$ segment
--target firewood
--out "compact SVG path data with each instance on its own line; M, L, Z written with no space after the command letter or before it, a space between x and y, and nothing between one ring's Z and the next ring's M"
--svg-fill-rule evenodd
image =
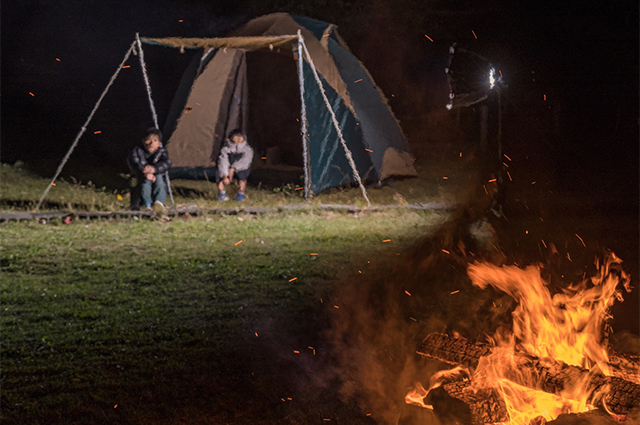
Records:
M425 402L433 406L435 415L439 418L442 423L457 423L475 425L491 424L505 422L509 420L505 403L501 396L494 390L483 390L477 391L473 389L469 381L459 381L443 385L430 391Z
M508 372L513 382L530 387L532 383L523 381L523 370L538 383L540 389L548 393L558 394L565 389L573 386L580 382L587 382L586 390L591 395L609 385L609 391L598 404L604 403L609 410L617 414L624 414L640 403L640 385L615 376L607 376L575 366L568 365L558 360L547 358L543 359L520 352L514 352L519 369ZM491 351L491 347L487 344L469 341L464 338L455 338L441 333L432 333L427 336L416 352L421 355L455 365L464 366L472 370L476 368L481 357L487 356Z

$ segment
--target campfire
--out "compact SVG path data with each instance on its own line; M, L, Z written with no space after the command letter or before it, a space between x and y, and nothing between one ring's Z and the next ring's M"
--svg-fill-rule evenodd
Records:
M574 413L585 416L606 416L606 421L623 421L637 413L640 396L640 369L637 357L615 353L607 342L611 332L610 309L615 300L622 301L622 290L630 291L630 278L621 268L621 260L612 253L599 268L596 276L552 295L548 282L542 279L540 267L496 266L484 263L471 264L466 271L474 285L482 289L490 286L511 296L518 304L512 314L514 323L507 329L500 329L485 342L471 341L460 336L432 332L423 341L416 352L422 356L452 365L454 369L440 371L431 377L428 390L418 383L405 399L407 403L430 409L444 423L471 425L506 423L514 425L542 424L556 419L563 413Z

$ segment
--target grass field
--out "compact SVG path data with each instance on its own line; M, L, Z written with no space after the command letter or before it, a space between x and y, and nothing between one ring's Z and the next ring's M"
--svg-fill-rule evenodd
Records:
M39 211L55 210L102 211L124 210L129 208L129 192L126 179L110 177L115 181L109 186L98 187L90 180L79 181L72 177L58 179L47 195ZM426 202L449 203L454 202L456 198L455 192L456 184L442 179L447 167L440 166L421 170L422 178L401 180L381 186L371 185L367 191L372 205L404 205L408 203ZM21 165L15 166L0 164L0 211L31 211L51 181L37 175ZM249 185L246 191L247 199L242 205L276 207L281 205L304 202L304 191L300 185L288 182L275 186L263 187L259 181L257 185ZM218 190L216 184L206 180L173 180L171 184L176 205L195 204L201 207L210 207L217 206ZM309 205L330 204L347 204L361 207L367 205L360 189L356 188L336 188L325 191L309 200ZM256 170L257 175L268 176L270 170ZM236 187L231 187L230 194L235 195ZM234 200L224 206L237 205Z
M90 221L41 225L34 222L6 223L0 226L1 378L2 424L282 424L335 423L350 424L397 423L408 386L429 368L416 359L415 346L429 331L446 329L478 334L509 317L509 300L494 292L473 290L466 282L465 263L447 255L459 246L453 235L442 232L453 212L399 209L384 212L344 213L312 211L174 219L170 222L138 221ZM527 183L511 188L506 220L500 225L501 247L520 263L547 261L568 277L581 278L599 250L610 248L628 258L634 287L637 281L637 261L630 255L637 251L637 239L627 237L639 227L633 209L609 210L606 216L595 210L591 199L571 197ZM470 202L486 194L474 171L456 155L418 170L421 176L368 190L373 203L378 205L423 202ZM128 208L127 191L67 180L52 187L45 210L118 210ZM2 165L0 177L0 211L30 211L48 182L21 167ZM614 328L630 335L629 353L637 349L638 290L633 291L626 302L614 304ZM273 189L250 187L247 205L272 206L302 202L301 190L286 185ZM175 181L177 202L216 207L215 191L210 182ZM313 198L309 204L337 203L361 206L365 203L358 188L335 189Z
M354 216L331 213L276 214L262 217L232 216L176 220L170 223L146 222L96 222L44 226L33 223L5 224L2 231L2 423L311 423L333 418L344 423L372 422L352 403L342 401L331 385L312 402L298 403L299 390L296 380L300 359L325 365L329 354L321 333L328 326L326 311L331 309L338 276L360 277L370 261L396 255L444 220L445 213L393 212Z

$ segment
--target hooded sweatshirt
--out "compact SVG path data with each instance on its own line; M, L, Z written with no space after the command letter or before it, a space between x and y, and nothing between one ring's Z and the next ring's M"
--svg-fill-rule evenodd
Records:
M251 165L253 157L253 150L249 145L246 140L238 144L235 143L227 139L222 149L221 149L217 164L220 177L224 177L229 175L229 168L232 167L237 171L248 170Z

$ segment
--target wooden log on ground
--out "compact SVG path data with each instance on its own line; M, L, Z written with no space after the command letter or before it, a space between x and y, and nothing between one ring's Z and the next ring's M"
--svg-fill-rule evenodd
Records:
M536 388L549 393L558 394L568 388L572 388L582 383L586 383L586 390L590 394L594 394L608 385L609 390L601 400L609 410L617 414L625 414L640 403L640 385L614 376L606 376L553 359L543 359L520 352L515 352L517 366L517 370L507 371L508 378L514 382L531 388L531 382L537 382ZM487 356L491 351L491 345L477 342L471 342L464 338L455 338L441 333L432 333L425 338L416 352L421 355L455 365L464 366L472 370L476 368L481 357Z

